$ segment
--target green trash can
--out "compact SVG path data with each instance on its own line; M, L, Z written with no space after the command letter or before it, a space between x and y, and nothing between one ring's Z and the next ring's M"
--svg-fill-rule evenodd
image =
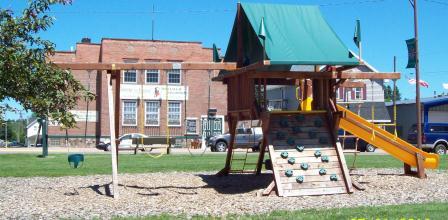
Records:
M78 168L82 166L84 161L84 155L82 154L72 154L68 155L68 160L70 167L74 168Z

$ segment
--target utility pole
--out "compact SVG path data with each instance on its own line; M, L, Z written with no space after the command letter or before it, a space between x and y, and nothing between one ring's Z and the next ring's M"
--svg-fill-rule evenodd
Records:
M420 81L419 60L419 56L418 25L418 13L417 0L409 0L414 10L414 25L415 53L415 64L416 86L416 101L417 123L417 146L420 150L422 147L422 129L421 125L422 125L421 111L420 90Z

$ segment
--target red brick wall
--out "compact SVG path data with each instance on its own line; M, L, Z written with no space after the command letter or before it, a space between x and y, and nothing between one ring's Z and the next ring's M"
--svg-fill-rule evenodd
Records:
M121 63L126 62L131 59L141 63L151 61L155 61L168 62L172 61L181 62L208 62L212 61L212 50L209 48L203 48L200 43L194 42L153 41L141 40L108 39L103 39L100 44L93 44L77 43L76 52L57 52L52 59L55 62L88 62ZM107 91L106 72L91 71L89 80L87 71L73 71L73 73L78 80L87 87L90 84L91 91L97 96L96 100L89 104L89 111L98 111L97 123L89 122L87 126L87 135L99 137L102 136L109 136L109 124ZM201 115L206 115L208 107L209 75L207 71L192 70L188 71L182 70L181 76L182 80L181 85L189 87L189 98L187 101L187 117L197 118L197 128L200 132L200 121ZM227 111L227 88L220 82L211 82L210 107L218 109L218 115L225 115ZM160 127L144 127L144 133L154 135L165 135L166 131L167 105L166 100L162 100L160 112ZM170 135L184 135L184 121L185 117L184 113L185 105L182 100L182 106L181 110L182 114L182 128L170 128ZM83 136L85 131L85 122L78 122L78 128L70 129L68 135ZM120 133L140 132L139 126L120 126ZM65 131L58 128L60 127L49 127L49 135L65 135ZM144 70L137 70L137 85L144 83ZM161 70L160 73L160 85L166 85L167 77L166 72ZM87 106L84 101L80 101L75 110L86 110ZM141 117L140 108L138 105L137 120L139 124L144 122ZM217 71L211 71L211 78L217 75ZM122 124L121 118L122 114L122 105L120 111L120 125Z

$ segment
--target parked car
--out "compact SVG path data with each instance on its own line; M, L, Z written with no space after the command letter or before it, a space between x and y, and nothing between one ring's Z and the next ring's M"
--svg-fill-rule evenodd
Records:
M25 145L16 141L11 141L13 142L8 143L8 147L25 147Z
M132 145L132 139L139 138L145 138L149 136L143 134L137 133L128 133L130 134L125 134L119 137L118 139L120 142L119 146L118 144L118 149L121 150L130 150L134 148L135 146ZM99 150L110 151L111 149L110 142L107 143L101 142L96 146Z
M235 141L235 148L252 148L253 151L259 151L263 137L262 131L261 127L256 127L254 128L238 128L236 132ZM207 140L207 144L211 149L212 152L225 152L227 148L230 143L230 133L226 133L211 137Z
M422 148L427 151L433 152L439 154L446 154L448 146L448 123L426 123L422 125ZM412 144L417 144L417 127L415 123L409 130L407 140Z

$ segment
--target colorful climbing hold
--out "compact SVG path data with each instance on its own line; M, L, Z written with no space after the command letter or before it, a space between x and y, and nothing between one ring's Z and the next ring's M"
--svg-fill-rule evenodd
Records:
M288 161L288 163L292 165L295 164L295 158L289 158Z
M284 159L286 159L288 156L288 152L284 151L285 152L282 152L280 156Z
M296 147L297 151L302 152L304 151L305 147L302 145L296 145Z
M322 175L326 175L327 172L326 169L322 168L319 170L319 174Z
M291 146L294 146L295 144L295 139L291 137L287 139L287 144Z
M330 177L330 180L333 181L337 181L338 179L337 175L336 174L332 174Z
M301 166L302 171L303 170L307 170L309 167L310 166L306 163L302 163Z
M320 157L322 154L320 150L316 150L314 154L315 157Z
M285 171L285 175L288 177L291 177L293 174L293 170L288 169L288 170Z
M323 156L321 156L321 161L324 162L329 162L329 157L325 155Z
M296 181L299 183L303 183L304 181L304 176L300 175L296 177Z

